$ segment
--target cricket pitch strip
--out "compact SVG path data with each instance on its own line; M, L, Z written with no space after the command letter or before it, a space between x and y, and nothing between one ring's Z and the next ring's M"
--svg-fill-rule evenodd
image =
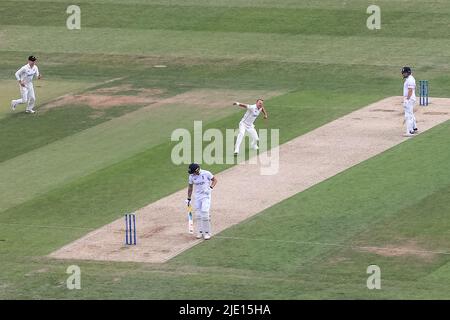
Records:
M402 137L404 131L401 101L403 97L390 97L353 112L279 146L279 172L275 175L261 175L258 165L251 165L245 162L217 174L219 183L213 192L211 211L213 237L210 241L214 241L214 235L298 193L411 138ZM125 225L123 217L96 230L50 254L50 258L69 259L162 263L201 242L188 232L187 211L184 201L187 194L186 188L146 206L136 212L137 246L124 246ZM438 98L430 98L431 104L426 107L420 107L416 115L420 132L423 132L450 119L450 99Z

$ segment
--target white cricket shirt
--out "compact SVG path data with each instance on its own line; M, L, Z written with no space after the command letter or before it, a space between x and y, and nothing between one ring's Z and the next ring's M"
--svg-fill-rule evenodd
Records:
M254 122L261 112L261 111L262 110L257 108L256 104L252 104L254 105L247 105L247 110L242 119L241 120L244 124L248 126L252 126Z
M412 100L416 100L415 90L416 86L416 82L414 77L411 75L409 75L408 78L405 79L404 83L403 96L406 97L408 96L408 91L409 89L413 89L411 98Z
M206 170L204 170L200 169L199 175L191 174L189 176L189 184L194 185L195 198L197 199L205 197L209 197L211 194L211 189L210 187L212 178L214 177L212 173Z
M35 64L31 69L28 63L18 70L15 74L16 79L19 81L19 80L23 81L25 85L32 83L32 81L34 76L38 77L39 75L39 71L37 66Z

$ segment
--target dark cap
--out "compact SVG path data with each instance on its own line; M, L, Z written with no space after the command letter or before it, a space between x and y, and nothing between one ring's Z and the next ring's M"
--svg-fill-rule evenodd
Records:
M408 73L410 74L412 72L410 67L405 66L405 68L404 66L401 70L402 75L404 73Z
M200 166L199 165L195 163L191 163L189 166L188 173L191 174L195 173L196 171L200 169Z
M28 61L35 61L38 59L34 56L32 55L28 57Z

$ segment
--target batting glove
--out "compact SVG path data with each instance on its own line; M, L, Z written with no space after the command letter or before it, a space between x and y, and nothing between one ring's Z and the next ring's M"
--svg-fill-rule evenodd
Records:
M190 207L191 200L190 198L186 199L185 201L188 207L189 205Z

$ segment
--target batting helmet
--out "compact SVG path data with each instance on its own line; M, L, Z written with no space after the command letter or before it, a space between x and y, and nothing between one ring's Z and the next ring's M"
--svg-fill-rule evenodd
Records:
M195 163L191 163L189 166L188 173L191 174L195 173L196 171L200 169L200 166L199 165Z
M409 76L412 72L412 71L410 67L405 66L405 68L404 66L401 70L402 75L403 74L407 73Z

